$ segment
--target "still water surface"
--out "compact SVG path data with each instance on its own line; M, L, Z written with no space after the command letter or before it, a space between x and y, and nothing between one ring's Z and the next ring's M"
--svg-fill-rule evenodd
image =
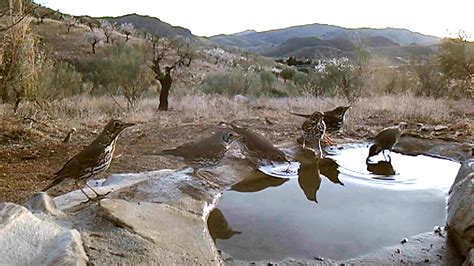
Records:
M445 224L445 204L447 193L455 177L460 165L454 162L425 156L408 156L395 153L391 154L391 163L382 161L377 163L382 157L373 158L373 164L366 165L365 158L368 151L366 147L357 147L343 150L327 158L318 160L305 153L298 154L297 158L301 163L297 178L287 179L271 177L257 171L252 173L243 181L225 192L217 207L209 216L208 223L210 232L219 248L237 259L250 260L277 260L289 257L306 258L310 259L316 256L334 259L345 259L365 254L385 246L396 245L405 237L432 230L434 226Z

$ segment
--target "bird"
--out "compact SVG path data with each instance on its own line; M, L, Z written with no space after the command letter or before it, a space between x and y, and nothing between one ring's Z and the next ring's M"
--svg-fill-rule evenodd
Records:
M291 163L289 159L284 152L274 146L271 141L266 138L262 135L258 133L247 128L241 127L231 123L231 126L234 131L238 133L241 137L237 142L242 152L250 162L252 162L257 168L261 166L272 165L275 163Z
M219 164L228 149L233 142L241 137L241 136L234 131L229 129L224 129L208 137L200 140L200 141L184 144L173 149L162 150L158 155L163 156L171 156L179 159L190 165L195 169L205 168L215 166Z
M313 114L304 121L301 127L303 131L303 148L306 148L306 144L308 141L315 142L317 146L316 151L321 158L322 156L321 141L325 133L326 127L324 120L324 114L316 110Z
M95 175L105 171L110 166L118 137L124 129L134 125L133 123L126 123L112 118L107 124L97 138L80 152L73 157L57 172L53 176L53 181L50 185L43 189L43 191L47 191L66 180L73 180L77 186L78 182L89 179ZM99 194L91 187L86 182L86 186L90 188L95 193L97 197L104 196ZM80 187L80 189L89 200L93 199Z
M375 142L371 146L369 149L369 154L366 160L367 163L370 157L374 156L381 152L385 158L385 150L389 151L388 157L390 161L391 159L389 154L395 145L396 145L407 124L404 122L400 122L398 126L390 127L384 129L377 134L375 138Z
M73 133L77 131L76 130L75 128L71 128L71 129L67 134L65 138L64 138L62 142L64 143L68 143L71 139Z
M353 107L350 106L340 106L336 108L335 109L324 112L324 121L326 125L328 131L338 131L342 129L344 123L345 117L347 111ZM298 113L290 112L290 114L296 115L301 117L308 118L312 115L310 114L302 114Z

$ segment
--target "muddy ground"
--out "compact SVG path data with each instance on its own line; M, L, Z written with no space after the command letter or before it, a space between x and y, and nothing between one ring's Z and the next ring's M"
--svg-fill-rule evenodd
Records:
M81 124L68 143L62 142L70 128L70 123L62 121L26 121L20 118L0 117L2 124L0 131L0 202L4 201L22 203L33 193L47 186L53 173L60 169L70 158L93 140L102 129L103 123L98 123L94 125ZM180 112L169 111L161 114L161 118L166 117L167 121L175 121L164 126L158 118L145 123L141 123L123 132L118 141L113 162L107 172L95 177L102 178L113 173L127 173L182 167L185 165L172 159L153 155L161 150L174 147L178 145L205 137L219 129L218 121L201 121L189 123L180 120ZM263 134L275 143L296 144L296 138L300 136L299 128L304 119L296 117L292 119L268 116L268 111L266 116L258 116L252 119L236 120L238 124L249 127ZM424 138L432 138L463 142L472 142L472 125L467 125L463 128L451 125L440 125L435 129L435 125L424 125L423 129L419 124L409 124L407 134ZM346 130L341 134L330 136L338 143L343 143L368 140L379 130L384 127L393 125L395 121L387 121L378 116L367 118L364 125L360 125L352 130ZM57 194L65 192L73 187L63 186L51 194Z

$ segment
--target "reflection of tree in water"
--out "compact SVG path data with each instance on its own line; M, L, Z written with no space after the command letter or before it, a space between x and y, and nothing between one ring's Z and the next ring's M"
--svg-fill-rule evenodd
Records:
M214 208L209 215L208 220L208 224L209 232L214 242L218 239L225 239L223 240L229 239L235 235L236 234L241 234L241 232L237 231L235 231L231 228L222 212L217 208Z
M231 189L232 190L240 192L255 192L263 190L269 187L276 187L281 185L290 179L278 178L272 177L263 173L259 171L254 171L242 181L232 186Z
M391 162L387 161L380 161L376 163L367 163L367 170L372 173L376 175L387 176L391 176L395 175L395 171Z

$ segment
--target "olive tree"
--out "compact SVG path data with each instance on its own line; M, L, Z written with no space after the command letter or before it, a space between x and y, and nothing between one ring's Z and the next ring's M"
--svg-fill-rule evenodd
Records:
M124 33L126 35L126 39L125 41L127 42L132 34L134 33L135 29L133 25L134 24L128 23L124 23L120 26L122 33Z

